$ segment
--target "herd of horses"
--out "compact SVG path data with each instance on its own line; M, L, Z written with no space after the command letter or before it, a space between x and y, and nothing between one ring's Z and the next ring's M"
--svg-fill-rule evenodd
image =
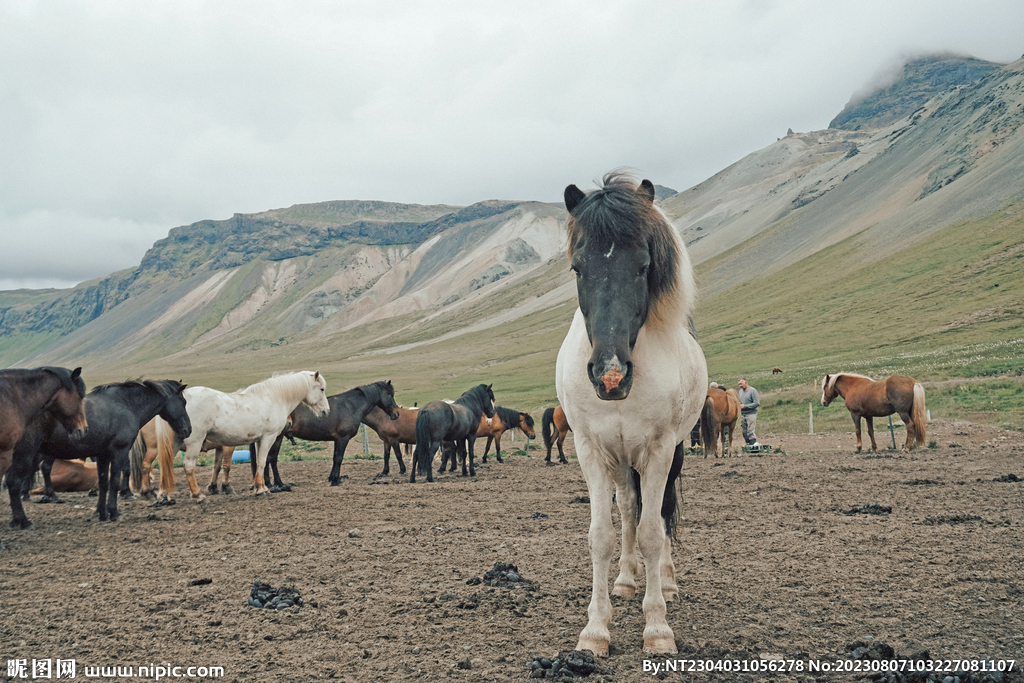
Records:
M679 594L671 552L679 513L676 487L685 454L684 439L699 419L704 445L717 455L717 440L728 454L740 408L736 390L707 389L707 365L691 319L695 290L692 266L681 238L655 203L654 184L611 172L599 188L585 193L573 184L565 189L569 262L576 279L579 305L556 360L555 383L559 406L544 412L542 428L549 464L553 445L557 444L560 462L566 462L562 444L572 424L577 458L588 487L591 509L589 544L592 562L592 596L577 647L608 656L612 610L608 585L610 564L616 543L610 508L615 501L621 517L621 554L612 592L623 597L635 596L642 555L645 576L643 649L650 654L676 654L675 637L666 619L667 604ZM117 491L128 468L143 486L154 458L160 458L161 495L173 494L172 456L181 450L192 497L203 498L193 474L198 454L206 449L218 450L214 478L206 490L216 493L218 472L225 471L221 491L229 491L230 448L251 445L254 493L267 492L268 466L275 463L284 437L335 442L329 483L337 486L345 448L362 421L376 430L385 444L384 475L393 450L404 474L401 444L416 445L409 473L411 483L419 474L432 481L432 461L438 448L442 448L442 470L459 457L464 474L474 475L474 441L481 436L493 437L500 462L500 432L491 431L494 424L535 435L529 414L496 407L491 385L475 385L455 401L433 401L416 410L397 407L391 382L375 382L328 398L324 379L318 372L304 371L277 376L231 394L168 380L101 385L86 395L80 369L0 370L0 477L6 472L15 526L28 527L19 494L41 459L94 458L97 462L100 519L117 519ZM848 372L824 377L822 406L842 396L855 422L860 452L860 419L865 416L874 449L872 417L898 412L907 426L907 450L925 441L924 389L910 377L896 376L880 383Z

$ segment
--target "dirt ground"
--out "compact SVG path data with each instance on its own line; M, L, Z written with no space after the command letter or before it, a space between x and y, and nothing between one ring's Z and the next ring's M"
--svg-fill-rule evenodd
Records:
M34 528L23 531L2 528L0 558L0 660L36 660L75 660L79 680L88 666L141 666L224 667L226 680L465 681L528 680L531 657L571 649L586 621L591 575L587 538L590 505L574 501L588 493L577 464L546 467L537 454L480 466L475 480L446 474L431 484L397 475L375 480L382 462L347 458L341 473L349 477L341 487L327 487L328 461L282 462L282 474L295 490L256 499L248 492L191 503L179 469L177 505L154 509L145 501L128 502L116 524L94 519L95 498L65 493L65 505L28 505ZM911 453L853 454L853 435L760 435L763 442L783 447L786 453L713 460L689 455L683 473L684 518L674 552L681 596L668 609L682 660L801 661L804 672L668 674L668 680L849 681L860 674L807 673L809 663L845 661L856 643L886 642L903 656L928 652L931 659L1014 660L1017 671L1024 665L1024 483L995 480L1010 474L1024 478L1022 435L965 423L937 422L928 431L937 447ZM611 654L589 681L648 680L642 651L642 600L614 598ZM247 605L253 580L298 588L306 604L277 611ZM513 563L533 590L466 584L498 562ZM889 515L845 513L874 503L892 508ZM236 465L233 478L241 491L249 466Z

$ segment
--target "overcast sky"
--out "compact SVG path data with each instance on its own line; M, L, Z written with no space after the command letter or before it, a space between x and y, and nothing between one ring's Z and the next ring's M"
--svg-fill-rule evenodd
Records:
M1016 61L1024 52L1024 3L1019 0L868 0L857 2L810 0L545 1L321 2L163 2L159 0L0 0L0 288L65 286L137 265L147 248L176 225L310 202L350 198L464 205L491 198L559 201L568 182L589 185L610 169L626 166L659 184L682 191L792 130L823 130L856 92L894 72L910 57L947 50L997 62Z

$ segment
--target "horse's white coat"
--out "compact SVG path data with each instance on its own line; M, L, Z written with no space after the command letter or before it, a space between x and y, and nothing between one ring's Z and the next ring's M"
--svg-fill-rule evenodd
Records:
M634 378L628 398L618 401L599 400L586 369L592 353L582 312L578 309L558 355L556 365L556 388L558 399L573 430L578 458L588 485L591 502L590 546L593 563L593 591L586 624L576 649L590 649L600 656L607 656L612 607L608 595L608 571L615 543L611 514L613 485L624 529L619 575L615 582L616 595L633 596L639 564L636 552L637 540L647 566L647 586L643 604L646 623L644 634L645 649L656 652L676 652L673 633L666 620L665 594L671 599L677 593L669 543L660 514L662 496L676 446L688 435L703 406L708 378L706 362L701 348L689 331L688 309L693 298L691 268L684 246L673 229L680 253L679 281L673 294L659 303L638 335L632 354ZM640 473L643 504L639 528L635 523L636 500L631 483L631 468Z
M273 377L231 394L200 386L186 388L183 393L192 427L192 434L182 442L176 440L175 451L184 447L184 469L188 479L193 498L203 499L194 476L195 464L205 442L211 447L242 446L255 442L257 446L257 468L253 491L258 494L268 491L262 475L269 451L278 434L284 429L289 415L301 403L305 403L320 416L329 412L325 381L322 375L307 370Z

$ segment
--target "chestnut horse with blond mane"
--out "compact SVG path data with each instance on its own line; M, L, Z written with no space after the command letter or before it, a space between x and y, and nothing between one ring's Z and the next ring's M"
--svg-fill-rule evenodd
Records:
M723 457L732 455L732 443L737 421L739 420L741 408L738 393L735 389L723 389L719 387L712 387L707 390L704 408L701 417L700 423L705 459L710 451L717 458L717 440L721 439ZM728 437L725 436L728 429Z
M873 417L887 417L897 412L906 426L907 435L903 451L912 451L916 444L924 446L926 442L926 421L925 392L921 383L906 375L894 375L881 382L877 382L868 377L852 373L840 373L833 375L826 375L822 382L823 390L821 404L827 407L836 396L842 396L854 422L857 441L856 452L862 452L861 417L865 417L872 451L877 451L873 427Z

